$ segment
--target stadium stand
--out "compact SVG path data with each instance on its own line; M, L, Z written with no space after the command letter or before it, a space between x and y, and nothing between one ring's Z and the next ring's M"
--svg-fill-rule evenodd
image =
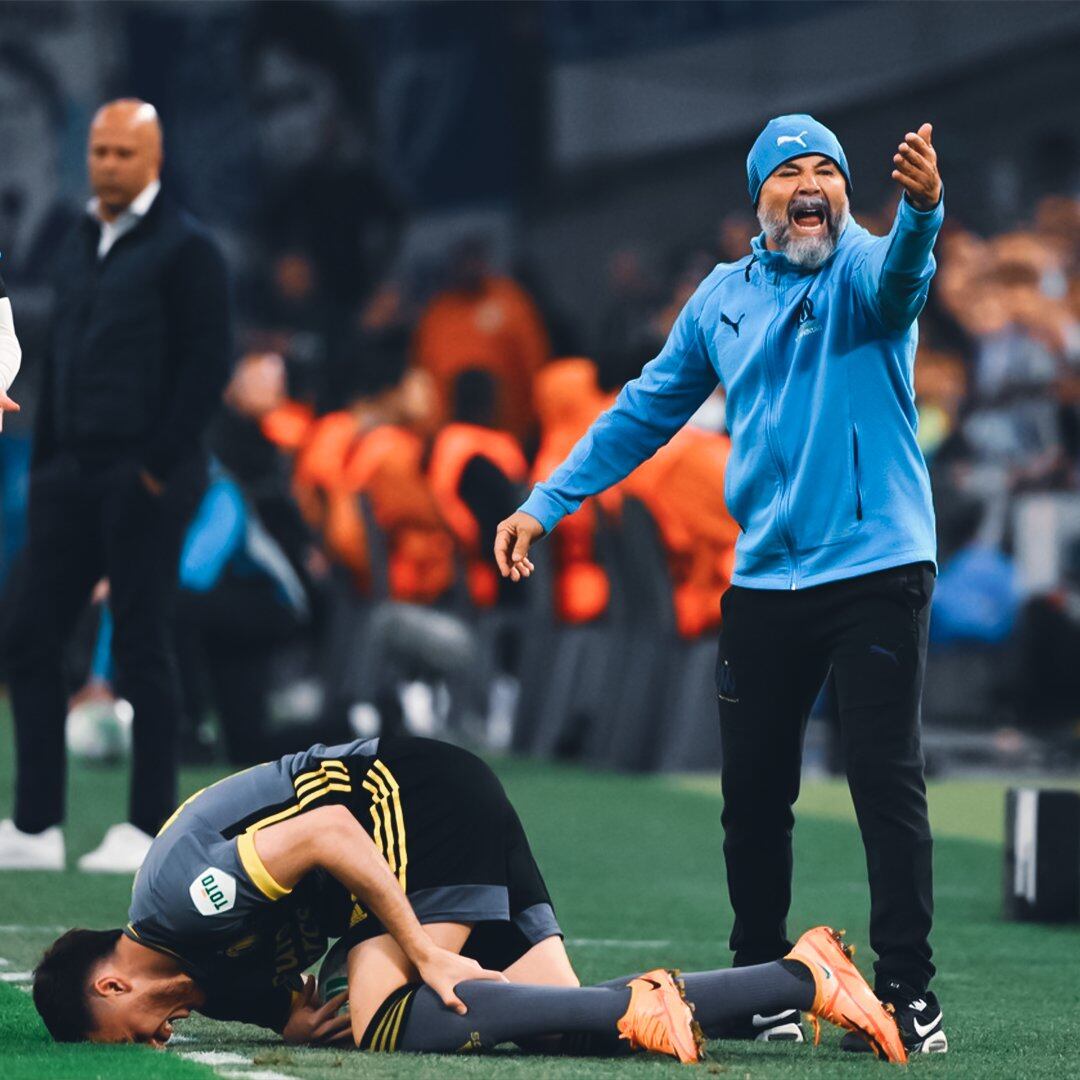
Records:
M661 344L681 304L714 263L738 258L758 228L736 184L752 119L687 111L699 147L654 170L623 170L643 154L636 129L595 132L568 116L551 146L490 107L500 93L449 101L426 151L377 136L370 30L383 14L284 3L227 12L211 32L245 64L198 75L161 60L161 73L133 66L129 76L177 117L169 158L185 198L231 240L246 369L279 355L287 386L229 392L215 455L252 519L264 523L301 586L305 609L273 642L263 727L299 722L327 734L397 722L436 730L546 756L583 757L625 770L714 767L711 654L738 531L721 498L727 450L721 394L708 401L690 427L616 490L583 505L540 549L541 571L522 589L496 581L488 555L495 509L526 483L543 477ZM1054 758L1076 752L1080 690L1067 657L1080 628L1080 211L1067 118L1035 81L1025 90L1022 59L995 70L1016 135L981 187L949 95L940 100L946 136L958 139L935 280L922 322L916 373L921 446L931 466L938 515L940 574L924 711L930 751L942 758ZM67 161L28 157L13 170L0 207L0 247L30 352L49 305L42 283L52 221L77 215L61 181ZM38 53L29 34L7 34L0 61L14 89L36 86L44 107L23 116L35 147L63 143L65 115L86 111L105 76L71 87L53 63L83 31ZM553 78L588 77L599 27L572 26L550 11ZM163 39L160 11L133 4L108 25L89 22L123 50ZM4 432L5 566L19 545L17 454L26 427ZM853 214L874 231L888 226L896 197L860 173ZM884 103L865 117L849 107L837 117L864 161L872 131L896 110ZM232 569L211 589L185 596L187 618L205 638L208 600L238 588ZM234 535L201 518L207 565L232 566ZM475 379L494 402L487 415L462 415L455 389ZM721 11L690 32L674 5L664 15L673 57ZM192 151L212 134L247 126L250 139L214 140L216 155ZM582 165L597 168L610 204L592 198ZM1065 37L1040 68L1048 81L1066 60ZM192 728L218 711L193 693ZM473 686L448 693L463 665L474 668ZM372 637L390 633L395 661L384 660ZM1031 94L1043 125L1023 127ZM764 29L752 18L744 29L757 49ZM500 60L524 46L499 38ZM670 133L650 129L648 138L665 147ZM635 21L625 33L653 35Z

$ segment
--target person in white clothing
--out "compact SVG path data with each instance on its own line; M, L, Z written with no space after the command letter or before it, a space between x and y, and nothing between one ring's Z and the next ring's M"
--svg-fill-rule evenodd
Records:
M0 429L2 429L3 416L4 412L18 412L20 407L7 393L21 366L21 348L15 332L11 301L8 297L2 278L0 278Z

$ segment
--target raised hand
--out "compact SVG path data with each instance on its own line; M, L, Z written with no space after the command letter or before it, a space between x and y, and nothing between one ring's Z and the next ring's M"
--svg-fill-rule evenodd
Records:
M937 166L937 155L932 143L932 124L924 123L916 133L908 132L893 158L894 168L891 175L902 187L908 200L920 211L931 210L941 200L942 182Z

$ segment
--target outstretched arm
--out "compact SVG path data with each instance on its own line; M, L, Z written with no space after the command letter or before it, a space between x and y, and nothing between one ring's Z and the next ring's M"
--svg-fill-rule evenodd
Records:
M474 961L437 946L425 932L393 873L372 841L347 808L340 806L320 807L254 833L254 848L263 868L284 896L308 873L321 868L348 889L380 920L425 981L446 1005L462 1014L467 1010L453 988L464 980L491 979L504 982L502 974L483 969Z
M719 383L697 323L696 295L684 306L660 354L646 365L640 376L624 387L613 407L600 416L547 481L537 485L521 508L499 525L495 541L495 558L501 574L514 580L528 576L532 569L527 557L532 541L552 529L562 517L575 511L585 499L618 483L669 440L684 425Z
M932 143L932 125L924 123L917 133L909 132L894 155L892 176L903 190L893 227L888 237L874 243L855 273L855 283L871 310L888 329L900 331L910 326L923 307L935 268L932 250L943 220L943 186L937 166L937 155Z

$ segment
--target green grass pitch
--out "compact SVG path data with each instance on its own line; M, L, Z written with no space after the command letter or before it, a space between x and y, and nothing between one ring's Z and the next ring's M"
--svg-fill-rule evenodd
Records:
M509 759L495 764L521 814L555 899L573 958L584 983L663 963L692 970L726 964L729 920L720 849L717 781L625 777ZM1080 1074L1075 1048L1080 1029L1080 928L1011 925L1001 921L1001 837L1004 782L951 782L933 785L931 806L936 833L937 920L934 940L951 1053L916 1061L911 1068L936 1077L1061 1078ZM61 926L119 926L125 914L128 880L68 873L0 874L0 1073L7 1080L174 1077L347 1080L356 1077L591 1078L672 1074L680 1067L665 1058L608 1061L531 1058L508 1050L476 1058L385 1056L285 1048L257 1029L192 1019L177 1026L181 1035L164 1054L140 1047L61 1047L51 1044L18 980ZM856 960L869 972L864 861L846 790L840 783L808 783L800 801L796 841L795 929L826 922L848 928L848 939L862 945ZM839 1052L837 1030L827 1029L820 1047L714 1042L702 1075L743 1078L880 1076L889 1066ZM126 790L125 770L77 767L71 772L68 862L95 844L107 824L122 817ZM8 813L11 787L10 727L5 710L0 735L0 790ZM210 769L185 771L184 795L218 775Z

